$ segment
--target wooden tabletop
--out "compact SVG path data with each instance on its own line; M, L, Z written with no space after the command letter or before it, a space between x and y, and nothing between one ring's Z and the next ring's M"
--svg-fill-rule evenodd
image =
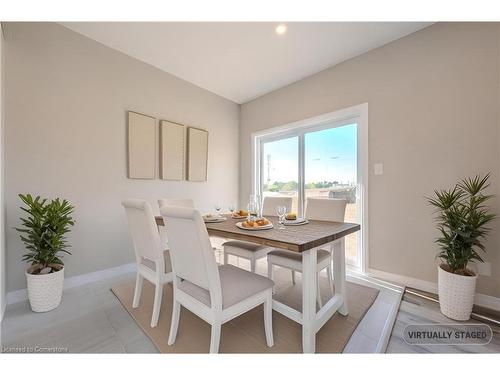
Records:
M243 240L297 252L303 252L339 239L360 230L360 224L312 220L307 224L298 226L288 226L284 229L278 229L277 217L267 217L273 224L275 228L264 230L254 231L239 229L235 224L240 221L245 221L241 219L234 219L228 215L224 215L229 218L226 221L218 223L206 223L207 230L210 235L231 239ZM156 216L156 223L159 225L164 225L162 216Z

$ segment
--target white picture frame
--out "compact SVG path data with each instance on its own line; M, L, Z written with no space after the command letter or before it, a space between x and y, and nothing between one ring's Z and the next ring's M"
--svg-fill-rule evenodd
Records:
M160 179L165 180L174 180L178 181L184 179L185 165L185 126L180 124L161 119L159 132L160 144Z
M196 181L200 182L207 181L208 169L208 131L201 129L190 127L187 130L187 152L187 181Z
M132 111L127 111L127 176L131 179L155 179L156 175L156 161L157 157L156 150L156 118Z

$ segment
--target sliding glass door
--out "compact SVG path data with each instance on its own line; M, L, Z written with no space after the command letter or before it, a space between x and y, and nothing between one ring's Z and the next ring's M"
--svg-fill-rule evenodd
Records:
M298 153L299 137L293 137L285 138L274 140L270 140L262 144L262 156L261 160L262 180L262 196L289 196L293 197L292 210L298 212L299 180L299 164Z
M256 189L264 196L293 196L293 210L302 216L306 206L308 198L331 198L347 200L346 221L362 223L362 206L358 186L359 182L358 159L358 124L355 118L350 120L276 132L257 137L255 146L257 166L256 175ZM360 266L362 253L360 236L359 232L346 237L346 258L348 263L356 267Z
M347 200L346 216L345 221L359 223L356 194L357 186L357 124L353 123L341 126L304 133L304 190L306 203L308 198L330 198ZM357 264L358 250L357 242L358 234L354 233L346 237L346 259L352 264Z

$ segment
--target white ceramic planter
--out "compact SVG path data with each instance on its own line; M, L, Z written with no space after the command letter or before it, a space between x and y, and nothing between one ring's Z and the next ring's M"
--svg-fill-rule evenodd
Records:
M462 321L469 320L472 310L474 299L477 275L471 276L464 276L447 272L440 266L438 266L438 288L440 308L441 312L446 316L452 319Z
M46 312L54 309L59 306L62 296L64 277L64 267L61 270L53 273L42 275L33 275L26 272L28 296L31 308L34 312Z

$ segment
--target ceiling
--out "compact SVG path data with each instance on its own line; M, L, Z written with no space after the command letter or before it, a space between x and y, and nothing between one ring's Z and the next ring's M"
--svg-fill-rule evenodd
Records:
M286 23L287 31L283 36L274 32L279 23L190 23L168 22L74 22L61 24L75 31L97 41L237 103L244 103L346 60L405 36L430 25L430 23L408 22L348 23L334 22L312 23L308 22Z

